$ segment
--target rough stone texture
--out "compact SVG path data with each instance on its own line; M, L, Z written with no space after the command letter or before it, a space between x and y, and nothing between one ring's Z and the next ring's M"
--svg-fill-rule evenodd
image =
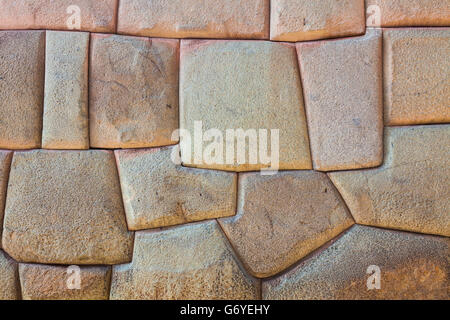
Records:
M263 299L403 299L448 299L449 269L449 259L448 255L450 240L446 238L419 235L395 231L385 230L361 226L354 226L351 230L325 250L316 254L287 273L280 277L263 283ZM367 273L367 268L373 264L380 268L381 290L367 290L368 279L374 272Z
M325 171L366 168L380 165L383 159L383 128L382 59L382 42L381 31L372 29L366 32L366 36L339 40L304 43L297 45L305 95L305 103L311 146L313 165L316 170Z
M271 0L271 13L270 36L271 40L288 41L304 41L358 35L364 34L365 28L364 0L345 0L341 1L331 0Z
M39 148L41 144L42 116L42 107L44 83L45 41L45 31L0 31L0 148L11 149L22 149ZM1 12L5 9L0 4Z
M269 17L270 13L269 0L205 0L201 1L195 0L151 0L121 0L119 6L118 33L157 37L180 38L240 38L269 39Z
M331 182L325 174L311 171L288 171L270 176L263 176L258 173L249 173L241 174L239 178L239 195L237 216L219 220L221 226L249 272L256 277L268 277L280 272L352 225L353 221L338 193Z
M114 264L127 262L131 260L133 236L127 229L116 168L113 153L108 151L58 151L36 150L25 152L15 152L12 161L5 210L3 238L3 247L16 261L49 264Z
M195 140L194 127L195 121L202 121L203 132L212 128L220 130L225 140L227 129L267 129L268 154L270 155L271 129L279 129L279 169L311 169L311 163L307 130L303 104L303 98L294 45L257 41L209 41L183 40L182 45L180 79L180 127L187 130ZM239 164L236 152L228 165L226 159L226 147L223 151L223 164L217 163L208 164L204 158L196 163L194 153L196 144L192 142L191 163L183 163L189 166L238 171L256 170L269 166L262 161L259 152L256 164L250 163L248 155L249 143L246 143L245 163ZM181 147L182 158L187 156L183 153L190 149ZM238 139L234 139L234 146L238 145Z
M178 128L178 63L179 41L175 40L153 39L112 35L93 34L91 38L90 77L90 106L90 138L91 146L102 148L131 148L170 145L177 142L171 140L172 132Z
M88 110L88 63L89 33L46 31L46 64L42 144L42 148L53 149L89 149Z
M18 267L16 262L8 256L0 249L0 300L15 300L20 299L20 290L18 274Z
M19 0L0 0L0 29L46 29L65 30L74 28L73 23L74 12L69 6L78 6L80 10L80 30L96 32L114 32L117 12L117 0Z
M367 10L371 6L377 6L380 8L381 26L386 27L426 26L450 26L450 0L365 0Z
M1 240L3 225L3 221L4 209L7 187L8 179L9 175L10 165L12 157L12 152L4 150L0 150L0 238ZM0 240L0 248L2 247Z
M227 172L183 167L175 164L171 159L171 154L178 151L178 147L168 147L163 149L131 150L115 151L119 172L128 226L130 230L137 230L161 227L208 219L230 216L235 215L236 199L236 174Z
M259 299L260 282L248 276L240 266L221 230L216 221L192 224L160 231L140 231L136 233L135 245L132 264L113 266L111 293L111 299L185 299L189 300L204 299Z
M450 137L450 125L435 125L431 126L420 126L387 128L385 140L386 153L384 165L378 169L349 172L337 172L328 174L342 195L357 223L396 229L450 236L450 170L450 155L448 144Z
M404 28L400 29L384 29L384 70L385 124L390 125L420 124L450 122L450 28Z
M19 264L19 272L22 291L22 298L25 300L107 300L109 297L109 293L111 274L111 267L103 267L99 266L87 267L80 267L80 285L79 289L76 288L70 289L74 284L72 280L76 274L66 266L37 265L35 264Z

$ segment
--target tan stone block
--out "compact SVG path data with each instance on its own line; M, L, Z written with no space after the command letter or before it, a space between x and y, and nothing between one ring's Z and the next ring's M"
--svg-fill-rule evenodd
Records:
M170 145L177 142L171 140L172 132L178 128L178 60L179 40L154 39L113 35L92 34L91 39L89 110L90 118L90 142L92 147L105 148L134 148Z
M288 41L302 41L332 38L364 34L365 28L364 0L345 0L341 1L331 0L271 0L271 40Z
M383 159L383 143L382 138L383 130L382 111L383 105L382 82L382 42L381 31L372 29L367 32L365 36L338 40L303 43L297 45L305 96L305 103L311 146L311 150L314 169L324 171L367 168L380 165Z
M450 35L450 28L404 28L400 29L383 29L384 47L384 85L385 125L402 125L450 122Z
M181 47L180 94L180 127L190 133L193 141L190 148L182 148L181 152L184 159L189 158L187 154L191 151L191 162L183 161L184 165L197 167L236 171L249 171L269 167L262 159L260 149L254 154L258 157L252 164L249 158L250 142L245 142L245 163L240 163L235 150L227 147L228 143L223 144L223 157L218 156L218 161L209 161L204 157L195 161L195 122L201 120L204 133L211 129L219 130L225 141L227 129L255 130L257 144L267 147L269 157L274 154L271 150L272 129L279 129L279 169L311 169L311 163L306 122L304 113L302 91L294 45L260 41L209 41L183 40ZM262 140L258 129L268 130L266 145ZM237 150L239 140L235 137L231 141ZM231 161L227 161L227 149L232 150ZM208 149L204 148L203 157Z
M219 220L222 228L249 272L255 277L267 277L272 276L284 270L352 225L353 221L338 193L326 174L312 171L286 171L276 175L268 176L263 176L258 173L246 173L239 176L238 214L234 217Z
M128 226L130 230L138 230L175 225L190 222L235 215L236 199L236 183L237 177L235 173L183 167L175 164L171 159L171 154L178 151L178 147L169 147L161 149L133 150L121 150L115 151L119 172Z
M16 262L7 255L4 251L0 250L0 300L16 300L20 299L20 289L18 273L18 267Z
M201 1L195 0L154 0L150 1L144 0L120 0L119 6L118 33L154 37L179 38L236 38L269 39L269 17L270 13L269 0L205 0Z
M18 0L0 0L0 29L44 29L65 30L72 29L95 32L115 32L115 24L117 12L117 0ZM79 29L76 22L79 16Z
M89 149L88 99L88 63L89 33L73 32L47 31L46 36L46 66L43 121L42 147L49 149Z
M433 125L429 126L399 127L387 128L385 139L386 153L384 165L379 168L370 170L329 173L330 177L343 197L357 223L395 229L450 236L450 173L448 169L450 165L449 155L450 125Z
M350 230L327 248L315 254L282 276L263 282L263 299L286 300L336 299L340 300L355 299L359 300L390 299L448 299L449 267L448 255L450 242L448 238L435 237L374 228L356 225ZM368 290L367 284L376 284L374 278L378 275L376 267L379 268L380 289Z
M8 179L9 175L10 165L13 153L9 151L4 150L0 150L0 238L1 240L3 225L3 221L5 202L7 187ZM0 240L0 248L2 248L1 244Z
M439 26L450 26L450 0L366 0L367 17L372 19L374 12L371 8L378 6L381 20L381 26L386 27Z
M136 232L136 236L132 263L113 267L112 282L110 299L161 299L165 300L180 299L194 300L203 299L259 299L260 282L248 276L240 266L237 258L233 253L231 247L225 238L216 221L198 223L157 231L142 231Z
M132 254L133 236L127 229L113 152L96 150L84 151L57 151L35 150L26 152L15 152L12 161L5 210L3 238L3 248L18 262L53 264L113 264L129 262Z
M41 144L42 114L44 83L45 45L45 31L0 31L0 148L11 149L22 149L39 148Z
M105 300L109 299L109 293L111 274L111 267L94 266L90 267L41 265L35 264L19 264L19 273L22 292L22 298L25 300ZM78 270L73 268L79 267L79 284L76 279Z

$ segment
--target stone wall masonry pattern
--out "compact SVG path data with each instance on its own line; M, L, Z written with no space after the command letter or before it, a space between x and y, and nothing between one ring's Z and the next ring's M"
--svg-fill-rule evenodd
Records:
M207 0L201 1L183 0L0 0L0 223L0 300L20 299L449 299L450 194L449 189L450 68L449 61L450 0L325 0ZM174 164L171 156L178 153L178 138L171 135L179 127L192 133L194 121L202 120L203 129L280 129L280 171L268 177L255 172L267 164L219 164ZM381 268L382 290L366 290L367 266L375 264ZM68 265L80 265L81 289L68 290ZM377 9L382 29L375 28Z

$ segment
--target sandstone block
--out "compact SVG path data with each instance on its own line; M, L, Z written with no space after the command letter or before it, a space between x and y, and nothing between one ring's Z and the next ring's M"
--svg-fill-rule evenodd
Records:
M403 28L401 29L387 29L383 30L384 48L384 85L385 125L406 125L450 122L450 59L450 28Z
M0 29L32 29L79 30L95 32L114 32L116 27L115 23L117 12L117 0L60 0L56 1L52 0L0 0Z
M357 223L395 229L450 236L450 191L448 187L450 183L450 157L448 143L450 136L450 125L432 125L424 126L387 128L385 140L386 154L384 164L379 168L370 170L329 173L330 177L346 202Z
M324 251L319 252L282 276L268 281L263 282L263 299L293 299L297 300L326 299L340 300L355 299L360 300L389 299L448 299L448 282L449 270L448 253L450 241L448 238L434 237L374 228L356 225ZM367 284L377 285L375 278L379 270L380 288L368 290Z
M2 233L3 225L3 221L5 201L9 174L11 160L12 158L12 152L4 150L0 150L0 240ZM1 242L0 247L1 249Z
M42 147L49 149L89 149L88 99L88 63L89 33L73 32L47 31L46 38L46 66L42 142Z
M266 277L275 275L287 268L352 225L353 221L338 193L326 174L312 171L287 171L270 176L263 176L258 173L245 173L240 175L239 180L238 210L236 216L219 220L225 233L250 273L257 277Z
M132 263L113 267L111 294L110 299L161 299L165 300L180 299L194 300L203 299L259 299L260 282L248 276L239 265L239 263L216 221L210 221L157 231L137 231Z
M269 39L269 17L270 13L269 0L230 0L226 1L218 0L205 0L201 1L193 0L154 0L150 1L144 0L120 0L119 7L118 32L124 34L128 34L155 37L178 38L238 38Z
M113 152L96 150L84 151L57 151L35 150L26 152L15 152L12 161L5 210L3 238L3 247L17 262L24 262L50 264L113 264L129 262L132 254L133 236L127 229Z
M324 171L367 168L380 165L383 159L383 147L382 138L383 130L382 111L383 105L382 82L382 44L381 31L371 29L365 36L338 40L303 43L297 45L305 96L305 103L311 146L311 150L314 169Z
M7 255L4 251L0 250L0 300L16 300L20 299L20 289L18 273L18 267L16 262Z
M270 36L271 40L288 41L302 41L358 35L364 34L365 30L364 0L346 0L342 1L328 0L318 0L314 1L306 0L271 0L271 29Z
M22 291L22 298L25 300L105 300L109 299L109 291L111 275L111 267L94 266L90 267L41 265L33 264L19 264L19 272ZM75 278L79 270L79 283Z
M172 132L178 128L178 58L179 44L178 40L156 39L111 35L93 34L91 39L89 111L90 117L90 138L91 146L101 148L132 148L170 145L177 142L171 140Z
M39 148L41 144L42 116L42 108L44 85L45 41L45 31L0 31L0 148L11 149L22 149ZM3 13L3 8L0 2L0 7Z
M161 149L135 150L115 150L124 201L124 205L127 216L128 227L132 230L139 230L173 225L234 215L236 203L236 183L237 177L235 173L183 167L175 164L171 159L171 155L174 151L178 152L176 147L169 147Z
M184 165L197 167L237 171L259 170L270 166L264 159L266 155L272 158L277 150L279 152L279 169L311 169L311 164L307 129L303 105L303 98L294 45L259 41L208 41L182 40L180 80L180 127L189 133L193 141L190 146L182 145L181 152ZM200 120L201 129L205 134L201 142L208 140L207 132L213 133L212 137L226 141L211 152L209 143L205 143L203 153L196 150L196 124ZM279 130L279 143L273 143L274 130ZM266 153L257 149L259 144L268 149ZM234 130L234 135L227 139L227 130ZM259 129L267 133L265 142ZM238 146L240 142L244 142L244 148ZM255 156L253 161L249 151ZM247 137L243 135L251 130ZM239 128L243 132L239 136Z

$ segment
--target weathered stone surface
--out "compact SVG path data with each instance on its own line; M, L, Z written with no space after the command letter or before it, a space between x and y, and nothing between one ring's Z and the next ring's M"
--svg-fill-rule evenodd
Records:
M60 0L56 1L52 0L0 0L0 29L47 29L64 30L73 29L96 32L114 32L117 12L117 0ZM78 13L79 15L79 27L77 24Z
M111 299L186 299L190 300L203 299L259 299L260 282L248 276L240 266L221 230L216 221L192 224L160 231L137 231L132 263L113 267L111 294Z
M303 105L302 92L294 45L257 41L209 41L183 40L182 45L180 79L180 127L190 133L192 140L196 139L194 130L196 121L202 121L203 132L214 128L219 130L225 141L227 129L254 129L258 143L267 148L269 156L274 154L271 149L272 129L279 129L279 169L311 169L311 164L307 129ZM257 170L269 166L262 161L260 149L256 154L258 160L251 163L248 155L250 142L245 143L245 163L240 163L236 152L232 152L230 162L227 156L228 144L224 142L223 157L217 156L220 161L207 161L205 157L195 160L195 145L194 140L190 148L181 148L182 158L191 158L191 164L184 160L183 164L190 166L237 171ZM261 135L259 129L267 129L267 143L261 142ZM231 141L237 149L239 140L235 137ZM190 149L192 157L187 157L186 154Z
M205 0L201 1L193 0L154 0L150 1L144 0L121 0L119 4L118 33L157 37L180 38L242 38L269 39L269 17L270 13L269 0L230 0L226 1L220 0Z
M378 6L380 14L381 26L386 27L426 26L450 26L450 0L365 0L367 11L374 12L370 10L371 6ZM373 17L368 15L368 19Z
M355 226L325 250L316 254L282 276L263 283L263 299L403 299L448 299L449 267L449 260L448 256L450 240L446 238L427 236L361 226ZM368 270L369 266L374 266L380 267L380 289L368 290L367 284L373 284L370 278L374 271Z
M18 267L16 262L8 256L0 249L0 300L15 300L20 299L20 290L18 274Z
M138 230L175 225L195 221L235 215L236 199L236 183L237 177L235 173L183 167L175 164L171 159L171 153L179 151L175 146L161 149L133 150L115 150L128 225L130 230Z
M178 63L179 41L175 40L153 39L112 35L92 34L91 41L89 110L90 116L90 138L91 146L102 148L134 148L170 145L177 142L171 140L171 134L178 126Z
M47 31L46 36L46 66L42 142L42 147L49 149L89 149L88 96L88 63L89 33L71 32Z
M73 267L30 264L19 264L19 273L22 292L22 298L25 300L107 300L109 297L109 293L111 274L111 267L91 266L93 267L79 267L80 282L78 284L75 279L77 272Z
M12 161L5 210L3 238L3 247L17 262L25 262L51 264L113 264L129 262L131 260L133 236L127 229L113 152L96 150L84 151L57 151L35 150L26 152L15 152Z
M449 77L450 71L450 28L404 28L400 29L384 29L384 70L385 124L390 125L397 125L420 124L450 122L450 81Z
M382 82L382 42L381 31L373 29L368 31L365 36L339 40L302 43L297 45L305 95L305 103L311 146L313 165L316 170L325 171L366 168L380 165L383 159L383 145L382 140L383 128L382 111L383 105Z
M3 219L5 202L9 173L12 156L12 152L4 150L0 150L0 240L2 234L3 224ZM2 247L0 241L0 248Z
M45 31L0 31L0 148L11 149L22 149L39 148L41 144L42 116L42 106L44 86L45 40ZM0 6L2 13L4 9L0 2Z
M271 0L271 22L270 26L271 30L270 35L271 40L290 41L304 41L364 34L365 29L364 0L345 0L341 1L331 0Z
M450 137L450 125L434 125L430 126L399 127L387 128L385 140L386 154L384 163L382 167L371 170L340 172L329 173L330 177L346 202L357 223L396 229L450 236L450 173L448 169L450 165L450 154L448 144Z
M353 220L347 211L345 205L326 174L312 171L285 171L273 176L263 176L258 173L247 173L239 175L239 196L237 216L219 220L221 226L249 272L256 277L267 277L279 273L352 225Z

